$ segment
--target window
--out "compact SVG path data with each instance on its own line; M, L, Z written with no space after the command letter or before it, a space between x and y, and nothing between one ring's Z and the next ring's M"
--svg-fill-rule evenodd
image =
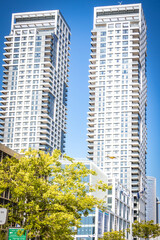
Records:
M106 37L101 37L100 41L103 42L107 41L106 40Z
M19 47L19 43L15 43L14 45L15 47Z
M120 23L116 23L118 24L115 24L116 29L117 28L121 28L121 24Z
M104 30L102 33L101 31L101 36L106 36L106 32Z
M15 41L20 41L20 37L15 37Z
M18 64L18 60L13 60L13 64Z
M112 197L108 197L108 203L112 203Z
M35 53L35 57L40 57L40 53Z
M15 52L19 52L19 48L15 48L14 51Z
M100 49L100 53L105 53L106 51L105 47L104 49Z
M34 68L39 68L39 64L34 64Z
M128 41L123 41L122 44L124 45L128 45Z
M19 56L19 54L15 54L14 53L13 58L18 58Z
M102 54L101 53L100 58L106 58L106 54Z
M36 40L41 40L43 38L40 36L36 36Z
M122 57L128 57L128 53L126 52L124 53L122 53Z
M37 46L41 46L41 42L36 42L35 46L36 45Z
M108 28L114 28L114 25L112 24L108 24Z
M27 56L26 55L24 52L22 55L21 53L21 56L22 58Z
M104 60L100 60L100 64L105 64L107 62Z
M128 51L128 47L124 47L123 46L122 51Z
M123 34L128 34L128 30L126 28L124 31L123 29Z
M26 46L26 42L22 42L21 44L22 46Z
M106 47L106 43L102 43L101 42L100 47Z
M40 52L41 50L41 48L40 47L36 47L35 50L35 52Z
M128 35L123 35L123 39L128 39Z

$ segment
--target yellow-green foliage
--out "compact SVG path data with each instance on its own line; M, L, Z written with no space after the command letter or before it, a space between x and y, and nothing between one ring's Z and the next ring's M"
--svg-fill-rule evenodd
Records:
M70 164L62 167L61 163L59 160L61 152L57 150L54 151L52 155L46 154L42 151L38 151L29 149L20 159L6 157L0 164L0 194L4 192L6 189L10 189L11 196L10 203L6 206L9 210L9 219L8 226L11 222L18 224L26 230L28 230L28 234L29 238L39 237L46 240L68 240L73 239L73 227L79 227L82 211L85 215L97 205L102 209L103 202L88 194L88 188L90 192L94 191L92 185L86 188L86 184L80 180L90 174L95 174L95 172L89 170L81 163L76 163L70 158L64 155L63 159L70 161ZM98 188L104 190L108 188L107 184L100 183Z
M135 221L132 225L132 231L133 237L138 237L146 239L152 238L156 238L156 237L160 236L160 228L159 224L154 224L154 221L150 220L152 221L148 221L144 222L146 221L141 222Z
M110 231L112 232L108 232L104 233L103 239L102 237L101 240L125 240L125 233L122 231Z

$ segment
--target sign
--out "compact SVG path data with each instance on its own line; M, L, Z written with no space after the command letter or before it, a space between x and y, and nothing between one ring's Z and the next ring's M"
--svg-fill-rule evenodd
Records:
M4 225L6 223L7 219L7 209L5 208L0 208L0 225Z
M9 228L8 231L8 240L27 240L27 231L22 228ZM18 231L22 231L22 235L20 236L17 235Z

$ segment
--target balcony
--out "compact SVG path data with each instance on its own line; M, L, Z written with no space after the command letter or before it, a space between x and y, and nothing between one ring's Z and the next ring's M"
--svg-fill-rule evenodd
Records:
M93 147L92 149L88 149L87 151L91 157L93 154Z
M12 50L12 46L7 46L3 48L5 49L4 50L7 52L13 51Z
M132 129L132 134L139 134L139 130L136 130Z
M138 97L134 97L130 98L132 99L132 103L139 103L139 96Z
M10 52L6 52L2 54L7 58L10 58L12 54L11 50Z
M91 45L92 47L96 47L97 45L97 41L91 41Z
M41 123L37 125L42 129L47 130L45 129L49 129L49 133L50 131L50 124L49 123L45 123L41 122Z
M139 141L131 141L132 147L137 146L139 147L140 145Z
M90 89L89 92L89 94L95 94L95 89ZM92 86L91 85L91 87L92 87Z
M90 94L89 99L94 100L95 98L95 94L92 95L91 96Z
M92 53L95 53L96 51L96 47L93 47L92 45L91 49Z
M94 81L92 80L96 81L97 80L97 76L99 75L95 74L93 75L91 74L88 76L90 80L88 81Z
M48 144L51 142L47 139L40 139L39 142L41 145Z
M11 64L11 60L9 58L6 58L2 60L7 64Z
M132 187L133 190L133 186L138 187L139 187L139 180L140 179L136 180L133 179L131 183Z
M3 120L5 119L5 115L1 115L0 114L0 119L4 119ZM1 110L0 113L1 114Z
M139 135L133 135L132 133L131 139L134 140L139 140Z
M139 97L139 91L132 91L132 96L135 97Z
M133 177L133 174L139 174L139 168L133 168L131 169L132 175Z
M42 107L41 110L42 113L44 113L48 114L49 112L48 108L44 107Z
M6 105L0 105L0 109L2 109L6 111L8 110L8 106Z
M0 122L0 130L1 132L4 131L4 126L1 125L3 123Z
M3 64L2 66L7 70L9 70L9 64Z
M131 85L133 88L136 87L140 88L138 80L135 81L134 79L134 82L131 83ZM133 79L132 78L132 80L133 80Z
M95 112L93 111L94 112L89 111L88 114L89 117L95 117Z
M134 54L138 55L139 53L139 49L133 49L133 48L129 51L133 54Z
M95 91L96 84L89 84L89 91Z
M41 87L46 88L49 88L52 92L52 83L50 82L44 81L41 83ZM45 91L46 89L43 90Z
M95 107L93 106L89 106L90 113L91 112L95 112Z
M93 118L93 122L92 120L91 122L89 118L89 123L86 124L88 125L87 130L89 132L93 132L95 128L94 127L95 123Z
M92 41L94 41L98 38L97 37L96 35L92 35L91 37Z
M47 134L38 133L38 137L40 138L40 141L45 139L46 140L49 142L50 138L50 136L51 135Z
M8 89L8 81L7 84L3 85L2 86L3 89L6 90ZM4 84L4 81L3 82Z
M94 138L88 138L87 141L88 143L93 144L94 142Z
M8 103L7 99L5 100L0 100L0 104L6 105ZM2 96L1 97L2 99Z
M95 133L94 132L91 132L87 133L87 135L89 138L93 138L95 135Z
M132 147L131 151L132 149L132 151L131 153L132 157L137 157L138 159L140 152L140 151L139 147Z
M130 35L132 35L130 39L133 41L139 41L139 34L137 33L133 33Z
M139 85L137 86L133 86L132 89L133 94L135 92L139 92L139 87L140 89Z
M95 69L90 69L89 71L90 75L95 75L97 72L97 70Z
M132 169L139 169L139 163L138 163L134 162L136 163L132 162ZM134 176L133 174L132 176Z
M45 114L41 114L41 123L42 121L44 125L46 123L50 124L50 118L49 120L48 115L46 116Z
M132 113L132 121L135 120L133 121L138 120L139 116L138 114Z
M96 53L94 52L93 54L93 52L90 54L91 58L96 59Z
M139 103L135 102L132 102L132 108L139 108Z
M5 36L5 39L8 41L12 41L13 37L13 35L7 35L9 36Z
M4 69L3 72L4 74L8 75L9 71L9 69Z

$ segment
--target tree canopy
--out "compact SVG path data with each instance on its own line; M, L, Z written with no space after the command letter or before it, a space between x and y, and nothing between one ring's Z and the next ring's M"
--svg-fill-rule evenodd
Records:
M6 207L9 211L8 222L6 226L9 226L11 223L18 224L26 230L28 230L28 237L33 238L49 240L68 240L73 239L74 232L73 229L79 228L82 213L85 215L96 206L103 208L103 201L95 198L89 193L96 191L94 188L81 180L90 174L95 174L95 172L86 168L82 163L73 161L70 157L64 156L63 159L70 161L70 164L63 166L61 163L60 158L61 152L57 150L54 151L52 155L44 153L43 151L38 151L30 149L19 159L13 157L11 158L7 157L0 162L0 194L9 189L10 193L10 200ZM104 190L109 188L107 184L100 183L97 188Z
M125 233L121 230L119 231L117 231L105 232L103 238L99 239L102 240L125 240Z
M155 238L159 236L160 236L160 228L159 224L154 224L154 221L152 220L150 221L148 221L144 222L146 221L141 222L135 221L132 225L132 233L133 237L138 237L146 239Z

